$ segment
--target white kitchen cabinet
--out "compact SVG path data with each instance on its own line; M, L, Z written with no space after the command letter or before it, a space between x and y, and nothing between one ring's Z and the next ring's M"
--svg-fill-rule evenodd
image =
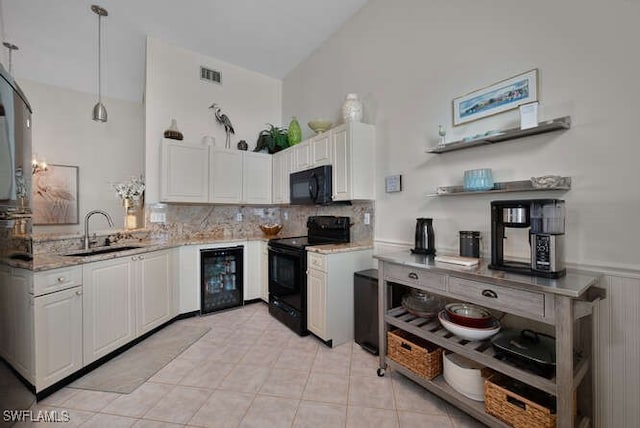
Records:
M333 167L333 201L357 200L371 200L375 198L374 150L375 142L375 126L355 122L351 122L339 126L330 130L333 155L332 163Z
M176 284L173 273L173 250L163 250L138 255L131 258L134 264L136 299L136 334L139 336L170 320L175 315L174 304L174 289Z
M261 298L264 302L268 303L269 299L269 292L268 283L269 279L268 268L268 241L260 241L261 245L261 256L260 260L261 272L260 276L261 292Z
M318 253L311 249L307 252L307 329L332 346L336 346L349 341L353 339L354 325L353 274L360 270L371 268L375 266L372 256L372 250L368 249L327 254Z
M40 391L47 387L81 369L83 365L82 335L83 329L82 296L82 285L53 293L35 297L34 321L35 351L35 390Z
M31 382L33 381L34 369L34 327L33 320L34 306L33 295L29 292L33 290L33 275L31 271L23 269L12 268L11 276L12 296L11 295L12 306L11 310L12 318L16 322L12 326L12 357L13 367L23 376Z
M309 169L312 165L311 154L311 140L306 140L293 146L294 158L293 172Z
M11 268L8 266L0 266L0 356L6 360L10 360L10 344L12 339L11 324L12 324L11 313L12 300L11 285Z
M246 276L244 283L244 289L243 296L244 302L261 298L261 276L262 266L260 262L262 251L261 241L247 241L244 261Z
M197 144L163 138L161 152L161 173L160 200L166 202L180 202L201 203L208 202L209 194L209 146L205 144Z
M213 148L210 151L210 187L209 202L214 203L242 203L243 179L243 151Z
M278 204L288 204L290 200L290 183L289 176L292 171L293 173L293 166L295 155L294 148L290 148L279 152L272 155L273 159L273 169L272 173L273 189L273 203Z
M249 204L272 204L272 155L249 152L242 152L243 163L242 168L242 202Z
M333 158L333 152L331 146L331 137L329 132L325 132L315 136L310 140L311 150L311 164L313 167L332 164Z
M131 341L136 337L135 300L135 279L134 264L130 257L123 257L114 259L86 264L83 268L83 360L86 365L104 356Z

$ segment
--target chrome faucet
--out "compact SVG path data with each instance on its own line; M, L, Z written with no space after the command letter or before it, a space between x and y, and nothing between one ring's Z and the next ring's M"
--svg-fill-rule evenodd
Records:
M90 245L89 236L89 220L92 215L97 214L102 214L107 220L110 227L114 226L113 222L110 216L107 212L100 210L92 210L85 215L84 226L84 250L88 250Z

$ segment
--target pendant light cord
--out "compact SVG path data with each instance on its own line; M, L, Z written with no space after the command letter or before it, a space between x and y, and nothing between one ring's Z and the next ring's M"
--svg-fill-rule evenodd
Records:
M98 16L98 102L101 103L101 21L102 17L99 13Z

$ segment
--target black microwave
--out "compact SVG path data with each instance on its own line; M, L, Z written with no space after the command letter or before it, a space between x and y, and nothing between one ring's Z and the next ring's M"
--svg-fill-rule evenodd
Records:
M329 205L332 201L332 165L324 165L322 166L297 172L290 174L290 204L297 205Z

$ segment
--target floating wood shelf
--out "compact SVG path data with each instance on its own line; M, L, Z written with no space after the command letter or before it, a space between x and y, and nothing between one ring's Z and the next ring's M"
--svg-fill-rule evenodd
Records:
M491 190L473 191L464 189L463 185L451 186L442 186L437 189L436 193L429 194L426 196L457 196L514 192L543 191L566 191L571 189L571 177L562 177L562 183L556 187L538 188L533 186L530 180L526 180L503 182L496 182Z
M482 136L472 139L454 141L428 149L426 153L434 153L438 154L457 150L461 150L473 147L503 142L525 137L544 133L569 129L571 126L571 116L567 116L542 122L538 126L528 129L512 128L501 131L492 135Z

